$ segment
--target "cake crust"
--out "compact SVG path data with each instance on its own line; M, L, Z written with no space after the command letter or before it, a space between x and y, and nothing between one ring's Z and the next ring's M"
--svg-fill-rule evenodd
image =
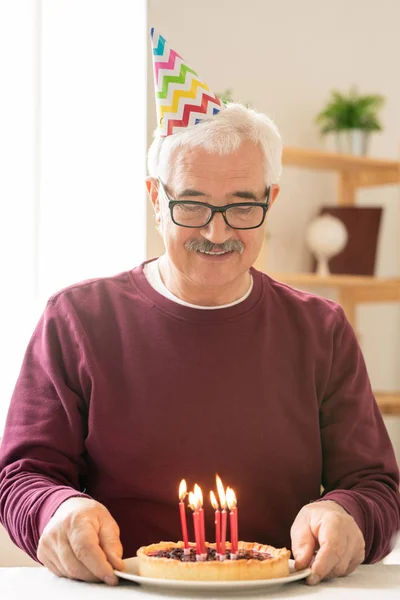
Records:
M183 561L161 556L154 556L154 554L184 547L183 542L161 542L142 547L137 552L139 563L139 574L145 577L160 578L177 580L210 581L259 580L287 577L290 572L289 565L290 551L285 548L279 548L254 542L245 542L241 541L238 545L238 552L249 553L257 553L258 558L240 558L233 560ZM215 544L207 543L206 546L215 550ZM265 553L265 560L259 557ZM226 546L229 552L230 546L228 542ZM190 544L190 548L195 548L195 544Z

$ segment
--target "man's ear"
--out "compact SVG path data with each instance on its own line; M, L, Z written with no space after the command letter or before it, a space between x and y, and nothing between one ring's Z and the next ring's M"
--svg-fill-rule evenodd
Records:
M145 183L150 200L153 206L154 211L157 224L160 224L161 218L160 202L159 193L159 187L157 179L152 177L148 177L145 179Z
M271 188L270 197L270 206L272 206L279 194L280 190L280 186L277 184L272 184Z

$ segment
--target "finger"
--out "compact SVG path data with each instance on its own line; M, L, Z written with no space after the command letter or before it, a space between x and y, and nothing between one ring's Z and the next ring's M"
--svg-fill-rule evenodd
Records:
M352 572L363 562L364 558L364 553L362 549L357 548L352 537L347 536L347 545L346 549L345 554L341 560L337 564L328 575L324 577L325 580L334 578L335 577L341 577L349 575Z
M338 577L342 577L347 574L347 570L349 566L349 558L346 554L346 557L339 561L334 567L328 574L324 576L323 580L329 580Z
M355 571L356 568L360 565L362 561L358 560L351 560L346 571L344 575L346 576L350 574Z
M43 563L46 567L49 570L54 574L59 577L64 577L64 575L60 569L56 564L55 562L47 558L46 563Z
M46 545L42 540L40 540L37 552L37 557L41 564L44 566L54 574L60 577L64 576L61 566L53 552L50 549L52 548L50 546L47 550Z
M81 527L77 530L73 530L70 535L70 545L75 556L93 575L111 585L117 585L118 579L114 573L112 565L108 561L104 552L100 547L98 535L91 522L87 522L85 528Z
M305 568L311 563L316 546L316 540L311 531L308 521L302 520L297 523L295 522L291 530L292 546L292 550L295 560L295 567L297 571Z
M124 570L125 566L123 560L122 561L123 549L119 535L120 532L117 523L111 518L102 523L98 534L100 545L112 567L118 570Z
M68 542L64 542L58 552L58 558L63 570L63 571L68 578L91 582L98 582L102 580L97 577L82 564L77 558Z
M352 547L350 543L351 539L348 540L349 545L352 549L350 555L350 559L348 564L344 571L344 573L338 576L346 576L353 572L365 559L365 554L364 547Z
M312 585L320 580L325 578L342 560L346 561L346 549L347 545L346 538L341 538L333 533L332 534L332 539L328 540L322 532L320 543L320 548L316 555L315 560L312 566L312 575L309 576L308 582Z
M64 577L86 581L94 582L101 581L92 574L77 560L67 539L60 535L52 535L51 544L49 539L45 542L41 544L40 559L43 564L52 572L60 577Z

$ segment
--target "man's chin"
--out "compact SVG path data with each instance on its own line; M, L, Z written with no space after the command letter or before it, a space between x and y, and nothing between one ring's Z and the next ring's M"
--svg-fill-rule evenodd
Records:
M216 289L223 289L233 284L243 277L248 270L239 269L237 264L233 264L229 261L221 262L213 262L211 261L205 265L193 265L189 272L189 276L195 285L201 288Z

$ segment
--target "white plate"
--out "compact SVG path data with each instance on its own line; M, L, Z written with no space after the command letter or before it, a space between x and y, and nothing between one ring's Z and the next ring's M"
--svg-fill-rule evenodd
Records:
M130 580L144 586L158 587L167 588L204 591L220 591L251 590L269 588L276 588L284 584L299 580L308 576L311 572L310 568L299 571L294 570L294 560L289 560L290 572L289 576L281 578L262 580L218 581L188 581L143 577L138 574L138 558L134 557L123 560L127 570L123 571L114 570L115 574L124 579Z

